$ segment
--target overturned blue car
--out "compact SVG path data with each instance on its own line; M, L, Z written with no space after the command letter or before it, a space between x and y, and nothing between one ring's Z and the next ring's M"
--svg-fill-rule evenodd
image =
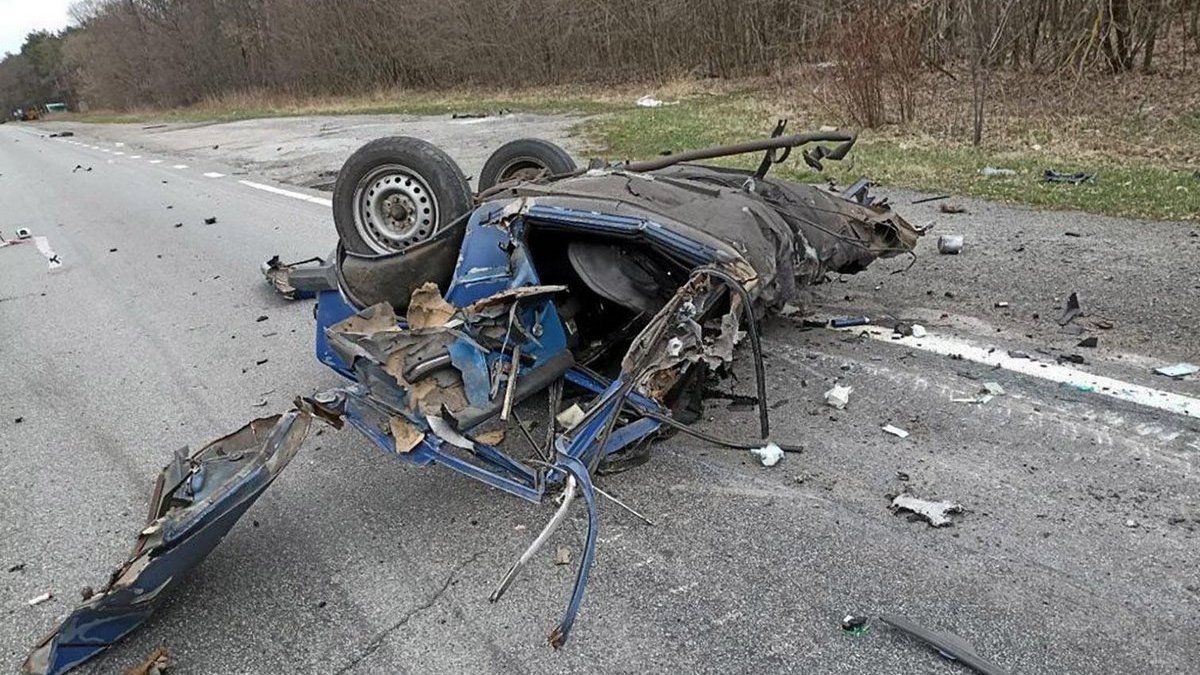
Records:
M791 450L786 441L771 438L758 322L769 313L804 304L809 289L832 275L857 273L877 258L911 254L920 232L871 195L864 180L841 192L770 177L769 170L797 148L811 167L844 157L856 140L851 133L793 134L628 163L596 162L582 169L558 146L534 138L510 142L488 159L475 195L453 159L419 138L378 138L351 155L338 176L332 203L340 244L330 256L294 265L271 259L263 270L272 285L290 298L316 297L316 357L346 379L345 385L297 400L291 411L257 420L191 454L181 451L171 458L154 487L149 516L126 563L36 646L24 664L27 673L62 673L87 660L143 624L171 587L210 552L297 453L312 425L350 426L396 460L455 471L513 496L538 503L562 497L546 526L499 579L489 599L498 601L572 508L585 508L589 522L564 614L548 633L548 643L560 648L570 635L598 545L597 498L644 517L593 484L597 474L628 470L650 459L653 442L667 434L691 434L700 442L744 449ZM707 379L726 371L742 353L754 361L758 425L735 438L720 438L693 430ZM699 162L742 153L762 153L757 170L730 169ZM539 422L522 418L536 409Z

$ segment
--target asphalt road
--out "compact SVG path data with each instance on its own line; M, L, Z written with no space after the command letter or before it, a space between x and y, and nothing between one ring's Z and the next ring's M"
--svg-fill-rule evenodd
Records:
M483 488L447 471L411 469L388 459L350 430L316 435L271 489L146 628L80 672L113 672L132 666L160 643L172 650L178 672L763 672L965 672L936 653L873 620L864 636L841 631L844 614L900 613L930 628L956 632L990 660L1019 673L1195 672L1200 661L1200 523L1195 466L1200 447L1200 421L1018 373L776 319L765 328L775 436L804 444L806 451L765 469L752 456L675 437L658 445L651 463L600 483L657 521L651 528L602 502L599 556L571 641L559 652L544 639L565 605L575 568L552 562L556 545L579 546L584 525L576 514L498 605L486 602L489 590L552 512ZM0 247L0 608L0 646L7 667L16 669L29 647L125 557L144 518L153 479L177 446L205 442L338 381L311 357L312 303L279 299L263 284L257 265L275 253L293 259L327 252L335 239L322 194L289 187L310 201L247 186L271 182L216 163L123 149L111 140L42 138L28 125L0 125L0 233L26 227L47 238L65 264L53 272L33 245ZM1130 349L1086 365L1086 369L1196 397L1196 382L1170 382L1141 368L1162 355ZM818 311L844 312L848 287L861 297L881 283L924 296L927 278L907 279L884 265L849 283L817 290ZM888 511L889 496L901 491L963 503L952 527L935 529ZM1034 332L997 331L984 317L947 313L939 332L1035 353ZM725 434L753 434L756 414L712 400L702 427ZM955 402L987 381L998 381L1008 393L981 406ZM827 408L821 394L837 380L855 387L847 410ZM912 432L905 440L880 432L888 422ZM49 590L55 599L33 607L26 601ZM737 391L753 384L746 368Z

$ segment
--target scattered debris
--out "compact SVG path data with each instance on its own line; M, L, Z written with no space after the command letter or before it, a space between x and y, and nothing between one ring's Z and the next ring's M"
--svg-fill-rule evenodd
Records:
M957 203L945 203L939 206L940 213L949 214L962 214L968 212L967 208Z
M929 501L918 498L908 493L904 493L893 498L891 506L895 512L907 511L923 518L933 527L942 527L953 523L948 514L962 513L962 506L956 503L944 501Z
M124 675L164 675L170 668L170 656L168 650L165 645L161 645L152 652L138 665L125 671Z
M1071 173L1062 173L1052 169L1045 169L1043 172L1043 181L1048 183L1069 184L1078 185L1085 182L1093 182L1095 176L1093 174L1081 172Z
M762 465L766 467L770 467L775 465L782 459L784 452L779 446L774 443L769 443L763 447L750 449L750 452L760 458Z
M915 199L910 202L912 204L921 204L936 201L944 200L950 198L951 195L945 194L943 195L932 196L928 197Z
M23 563L17 563L9 567L7 570L8 573L21 572L26 569L26 564L22 562Z
M678 103L677 101L669 102L665 102L650 95L644 95L636 100L635 103L638 107L655 108L670 105L674 105Z
M211 225L216 223L218 218L214 217L206 217L203 222L207 225Z
M1061 354L1056 357L1056 361L1059 363L1063 363L1086 364L1086 359L1081 354Z
M957 661L984 675L1009 675L1007 670L979 656L971 645L958 636L950 633L926 629L906 618L893 615L881 615L879 619L889 625L932 646L944 657Z
M998 301L994 303L994 308L1008 308L1010 305L1010 303L1006 301Z
M566 546L559 546L556 551L555 560L555 565L566 565L570 564L572 557L572 552L570 548Z
M953 402L977 404L983 405L991 401L994 397L1004 395L1005 391L997 382L986 382L982 384L981 388L974 397L952 399Z
M1082 314L1079 298L1077 292L1072 292L1068 299L1066 307L1058 321L1060 326L1066 325Z
M964 245L964 239L963 235L942 235L938 237L937 245L939 253L945 255L955 255L961 252Z
M991 178L1010 177L1014 176L1018 173L1014 170L1006 168L999 168L989 166L979 169L979 174L985 177Z
M53 596L52 592L47 592L42 594L28 600L27 603L30 606L35 606L51 600Z
M824 397L826 404L837 409L844 409L849 401L849 397L853 390L851 386L835 385L833 388L825 392Z
M857 636L864 635L867 631L867 617L848 614L841 621L842 630Z
M1096 348L1098 345L1098 337L1094 336L1090 336L1083 339L1077 343L1076 347L1087 348Z
M831 319L830 318L829 325L834 328L843 328L863 325L867 325L871 323L871 319L866 316L857 316L855 317L839 317Z
M1172 365L1157 368L1153 371L1158 374L1177 379L1183 378L1196 373L1200 371L1200 366L1184 362Z
M829 325L834 328L843 328L863 325L867 325L871 323L871 319L866 316L857 316L855 317L839 317L831 319L830 318Z
M283 263L276 254L260 266L260 270L269 284L281 295L290 300L296 300L314 298L319 292L338 289L333 266L320 257L315 257L290 263Z
M909 432L903 429L890 424L882 426L882 431L900 438L906 438L909 436Z
M927 331L923 325L913 323L911 326L911 336L914 338L923 338L927 336Z
M1064 236L1075 238L1080 238L1084 236L1083 234L1077 232L1071 231L1064 231Z

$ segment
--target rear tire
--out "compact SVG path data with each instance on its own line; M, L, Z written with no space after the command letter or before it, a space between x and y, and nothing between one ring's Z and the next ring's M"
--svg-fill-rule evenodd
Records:
M538 138L527 138L512 141L501 146L489 157L480 174L478 191L482 192L493 187L497 184L513 180L530 180L544 173L551 175L570 173L576 169L576 164L569 154L557 144Z
M351 155L342 166L334 186L333 211L335 226L341 240L348 251L367 255L400 252L427 239L472 209L473 198L468 184L460 168L447 154L428 142L413 137L385 137L368 142Z

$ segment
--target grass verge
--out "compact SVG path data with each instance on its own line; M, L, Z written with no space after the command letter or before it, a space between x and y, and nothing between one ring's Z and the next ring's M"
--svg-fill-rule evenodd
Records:
M1160 115L1160 119L1148 120L1143 90L1162 90L1152 81L1137 84L1127 98L1137 105L1112 98L1109 109L1067 114L1064 106L1030 105L1014 87L991 116L986 145L979 149L965 143L959 112L962 100L923 107L924 119L907 126L864 131L847 161L826 163L826 176L843 186L864 175L888 186L982 198L1032 206L1156 220L1200 220L1200 114ZM678 103L658 108L639 108L632 102L647 90L630 85L600 89L593 87L549 87L517 90L416 92L383 91L355 97L289 97L251 92L205 101L189 107L167 111L101 112L71 117L79 121L143 123L232 121L263 117L366 114L440 115L505 111L586 115L575 130L593 155L624 159L760 137L769 131L778 117L793 118L792 131L803 131L838 119L839 114L818 95L795 97L796 87L782 89L763 82L741 81L716 84L684 82L655 87L655 94ZM1080 171L1095 174L1095 181L1077 186L1044 183L1040 177L1046 168L1071 173ZM823 181L796 156L775 170L785 177L808 181ZM1013 178L988 178L978 172L987 165L1015 170ZM750 167L760 158L746 156L727 163ZM1045 89L1026 82L1024 95L1037 96Z

